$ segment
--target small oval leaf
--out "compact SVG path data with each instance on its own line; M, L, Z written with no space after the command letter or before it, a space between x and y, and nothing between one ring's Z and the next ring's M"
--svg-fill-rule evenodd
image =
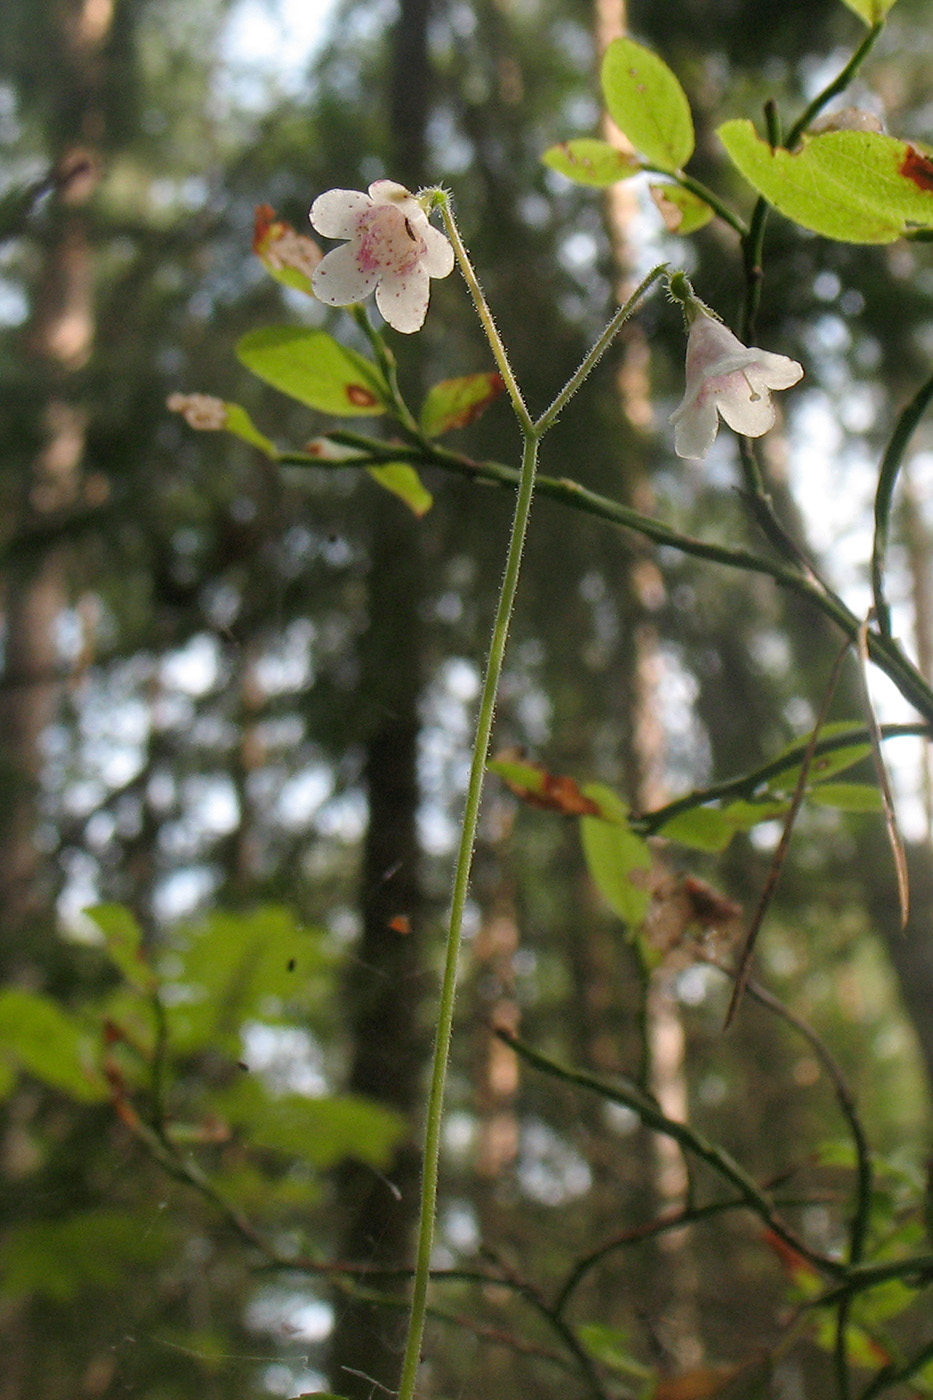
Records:
M660 57L632 40L620 37L608 46L602 65L601 81L609 113L625 136L659 169L674 173L683 167L694 151L695 135L688 99L678 79Z
M430 491L424 486L418 473L411 465L404 463L391 463L385 465L366 468L368 474L382 487L402 500L417 517L423 517L433 506L433 497Z
M427 437L436 437L452 429L465 427L481 415L491 403L501 396L505 388L504 382L499 372L485 372L442 381L432 387L427 395L421 411L420 426Z
M634 154L622 150L606 141L593 138L579 138L558 144L548 149L542 157L545 164L577 183L600 187L605 187L638 174L642 169L642 163Z

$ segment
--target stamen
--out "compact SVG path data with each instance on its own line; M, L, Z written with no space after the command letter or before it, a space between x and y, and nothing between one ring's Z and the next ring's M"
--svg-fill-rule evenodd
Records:
M755 391L747 375L743 370L742 376L746 383L750 392L750 402L756 402L761 399L761 395Z

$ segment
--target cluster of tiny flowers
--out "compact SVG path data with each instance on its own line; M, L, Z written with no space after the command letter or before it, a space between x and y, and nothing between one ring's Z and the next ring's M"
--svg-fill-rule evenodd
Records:
M213 396L201 393L184 394L174 393L166 400L166 405L170 411L179 413L193 429L204 431L217 431L225 429L227 424L227 408L224 401Z
M428 309L430 279L447 277L454 267L454 252L445 235L431 226L423 206L406 188L390 180L379 180L369 186L368 193L335 189L318 196L310 209L310 220L316 231L328 238L347 240L342 246L328 253L313 271L312 282L317 298L332 306L346 306L360 301L374 291L379 311L390 326L403 333L413 333L422 327Z

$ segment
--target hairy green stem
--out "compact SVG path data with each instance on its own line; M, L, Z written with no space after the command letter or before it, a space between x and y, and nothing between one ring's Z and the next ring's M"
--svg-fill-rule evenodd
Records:
M613 316L607 326L564 387L534 425L537 433L541 435L549 429L567 404L602 358L621 327L630 317L641 299L653 283L665 273L667 267L666 263L657 266L646 276L629 299Z
M515 514L481 696L455 875L428 1101L416 1265L407 1338L398 1400L413 1400L425 1321L437 1200L444 1092L451 1041L464 910L466 903L486 764L488 757L497 694L533 496L539 439L532 428L526 436Z

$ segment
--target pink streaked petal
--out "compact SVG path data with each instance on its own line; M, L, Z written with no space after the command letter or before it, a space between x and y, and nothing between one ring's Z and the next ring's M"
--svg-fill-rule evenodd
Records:
M321 194L312 204L309 217L314 228L324 237L349 239L355 235L359 217L372 203L370 196L358 191L335 189Z
M718 417L715 404L712 399L708 398L682 407L670 417L675 426L675 452L681 457L691 459L702 459L706 457L718 433Z
M380 275L379 269L367 270L360 265L357 246L353 243L347 243L327 254L312 273L312 283L316 296L324 303L334 306L345 306L362 300L372 291Z
M422 259L422 265L431 278L442 278L448 276L454 268L454 254L452 246L444 234L427 223L420 231L426 246L426 251Z
M403 274L395 275L384 275L376 291L376 303L385 320L397 331L408 334L419 330L424 323L429 301L429 277L423 266L419 264Z

